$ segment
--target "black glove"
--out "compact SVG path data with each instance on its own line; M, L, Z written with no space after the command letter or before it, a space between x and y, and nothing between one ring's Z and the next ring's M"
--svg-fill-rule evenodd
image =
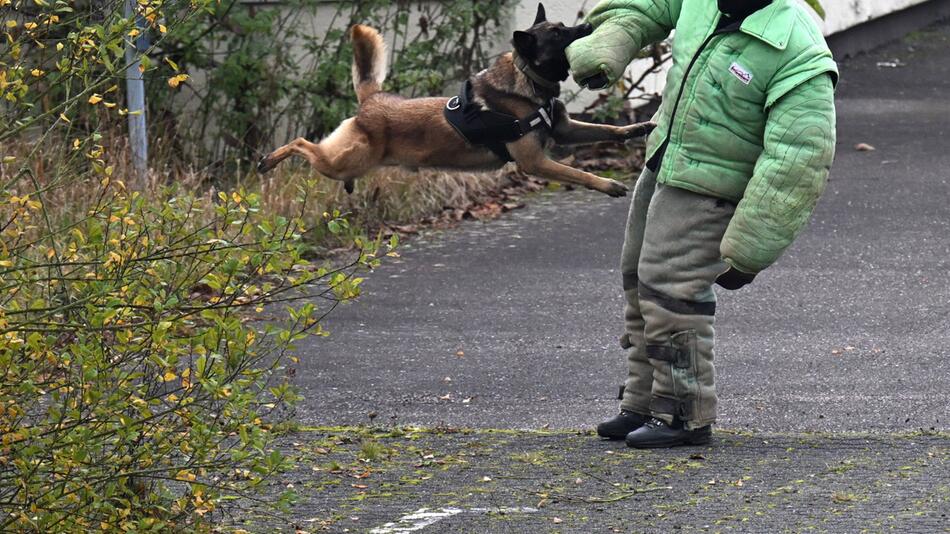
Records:
M737 290L748 284L752 283L756 275L748 273L738 270L731 266L729 270L722 274L716 279L715 283L724 288L730 290Z
M594 76L583 81L581 85L591 90L596 90L606 88L609 84L609 80L606 74L601 73Z

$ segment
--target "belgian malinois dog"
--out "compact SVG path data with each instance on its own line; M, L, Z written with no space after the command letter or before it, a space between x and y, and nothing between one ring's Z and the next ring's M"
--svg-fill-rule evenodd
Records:
M484 146L470 144L444 117L443 111L450 99L441 97L409 99L380 91L387 71L385 42L377 31L364 25L356 25L349 31L354 46L353 81L360 106L357 115L344 121L335 131L318 144L300 137L265 156L258 165L258 172L266 172L291 155L303 156L321 175L344 182L347 192L352 192L354 180L381 165L399 165L411 168L484 169L500 168L507 162ZM490 67L471 78L473 99L484 109L524 118L550 103L560 92L559 83L567 79L570 70L565 51L572 42L593 33L589 23L571 27L547 21L544 6L540 4L535 22L527 31L515 31L512 42L514 51L504 54ZM521 171L549 180L580 185L614 197L625 196L628 190L622 183L594 175L556 162L547 157L544 149L551 140L556 144L586 144L604 141L621 141L645 135L656 126L652 123L641 123L623 127L585 123L570 119L563 103L556 101L553 107L555 116L550 129L537 129L504 146Z

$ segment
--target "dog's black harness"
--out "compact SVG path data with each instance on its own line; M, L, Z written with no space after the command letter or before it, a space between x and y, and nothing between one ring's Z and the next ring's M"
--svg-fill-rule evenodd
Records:
M509 162L513 159L505 144L519 139L531 132L543 128L549 131L553 130L556 118L556 98L551 98L548 103L526 118L520 119L511 115L482 108L472 97L473 88L471 80L467 80L462 86L460 94L450 99L444 110L444 117L469 144L484 146L490 150L503 161Z

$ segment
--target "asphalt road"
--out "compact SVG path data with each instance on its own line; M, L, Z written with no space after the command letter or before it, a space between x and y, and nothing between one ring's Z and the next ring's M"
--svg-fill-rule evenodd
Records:
M378 427L349 429L314 429L281 439L282 448L297 466L257 489L260 497L293 488L299 499L290 516L276 516L256 502L242 503L240 514L227 525L250 532L365 532L383 534L416 531L424 533L592 533L749 532L753 533L856 532L944 533L950 517L950 453L947 435L914 433L877 435L719 432L710 446L662 450L636 451L616 442L603 442L585 433L562 432L387 430Z
M775 266L760 276L753 285L736 293L720 292L717 362L721 428L773 431L852 431L950 429L950 145L950 26L944 25L844 63L838 95L839 145L831 182L809 229ZM622 292L618 264L629 198L614 200L589 192L570 192L533 199L526 208L489 223L468 222L458 228L417 238L402 249L402 259L385 265L366 280L364 297L334 314L327 324L333 335L300 345L298 379L306 399L297 416L305 425L367 424L370 412L378 414L375 422L459 427L587 429L616 410L615 392L624 375L623 354L616 341L621 331ZM891 69L877 64L897 58L906 66ZM878 148L870 153L853 149L858 142Z

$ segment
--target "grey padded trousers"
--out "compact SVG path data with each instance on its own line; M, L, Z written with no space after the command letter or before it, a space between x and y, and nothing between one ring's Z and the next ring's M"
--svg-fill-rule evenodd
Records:
M729 268L720 255L720 243L735 211L735 205L723 200L656 183L654 173L645 168L637 182L631 204L622 256L622 269L625 300L625 331L620 343L627 351L629 367L620 409L643 414L650 414L672 424L674 416L685 423L687 429L699 428L715 422L717 405L714 377L713 353L716 298L712 287L717 277Z

